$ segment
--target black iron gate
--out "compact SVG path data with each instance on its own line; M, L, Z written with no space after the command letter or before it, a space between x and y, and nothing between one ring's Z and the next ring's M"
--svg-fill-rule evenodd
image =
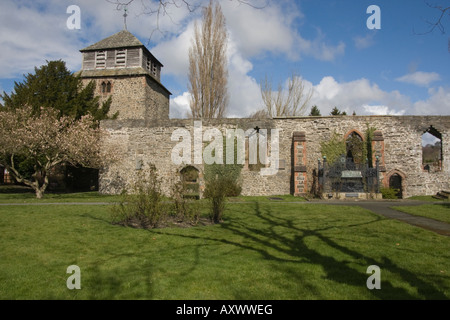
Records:
M328 163L326 157L324 157L322 162L318 159L318 175L319 189L324 193L336 192L355 193L379 193L379 161L377 157L375 168L370 168L367 162L363 164L355 163L352 158L346 158L345 156L341 156L338 160L331 164Z

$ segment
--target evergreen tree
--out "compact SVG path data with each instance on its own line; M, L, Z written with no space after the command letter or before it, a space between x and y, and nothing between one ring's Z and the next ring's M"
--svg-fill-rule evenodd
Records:
M42 108L52 108L58 110L60 116L68 116L75 119L79 119L84 115L90 114L96 120L108 119L108 113L110 109L111 99L109 99L100 105L99 98L95 96L95 84L92 80L87 86L83 86L81 78L73 75L66 67L65 61L59 60L56 61L47 61L47 64L35 69L34 74L24 75L25 79L23 82L15 82L14 89L10 95L4 92L1 96L4 102L3 106L10 109L16 109L28 105L32 107L35 113L39 113ZM117 118L116 114L111 118Z
M335 106L331 112L330 115L335 116L342 115L341 111Z
M321 116L321 113L319 109L315 104L311 109L309 116Z

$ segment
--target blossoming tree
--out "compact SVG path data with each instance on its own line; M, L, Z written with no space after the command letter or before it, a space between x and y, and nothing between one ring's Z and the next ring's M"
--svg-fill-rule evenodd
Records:
M87 115L78 120L66 116L60 117L56 109L42 108L39 113L33 112L32 106L25 106L14 110L8 109L0 110L0 161L19 183L23 183L34 189L37 198L42 198L49 183L48 173L51 169L63 163L68 163L74 165L80 165L92 168L100 168L105 160L110 159L113 154L101 146L105 132L94 122L92 117ZM30 178L21 173L18 164L20 160L26 159L33 165L33 173Z

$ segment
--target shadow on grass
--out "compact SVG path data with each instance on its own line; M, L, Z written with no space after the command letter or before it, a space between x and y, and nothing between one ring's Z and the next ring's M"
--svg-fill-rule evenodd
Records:
M439 206L441 206L447 209L450 209L450 202L445 202L441 203L434 203L434 205Z
M29 187L25 186L8 184L0 184L0 194L10 194L21 193L21 194L25 193L29 193L30 194L35 195L35 193L33 189Z
M242 219L229 219L220 226L222 228L246 240L247 241L235 241L232 236L228 239L197 235L173 234L169 230L151 231L153 232L199 240L217 242L256 252L266 259L277 262L276 267L278 271L282 269L288 278L303 285L320 299L321 288L316 288L303 274L299 264L308 264L319 267L325 272L324 280L331 281L340 284L353 286L357 288L366 288L366 281L370 275L365 272L370 265L378 265L381 269L381 290L371 290L369 296L381 299L449 299L433 285L423 280L410 271L399 266L386 256L376 259L362 253L341 245L330 237L324 235L324 231L337 228L346 233L352 232L348 228L365 225L369 225L384 219L374 215L372 220L363 223L340 225L314 229L302 228L298 226L299 222L298 218L285 218L274 215L269 206L261 209L259 203L254 203L255 224L248 224ZM383 270L387 271L416 289L419 296L411 294L404 288L395 287L387 280L383 280ZM328 255L311 248L308 242L311 238L321 245L320 251L327 251ZM235 295L237 299L247 299L242 292ZM351 257L341 260L335 259L339 256ZM297 268L289 264L282 263L298 263Z

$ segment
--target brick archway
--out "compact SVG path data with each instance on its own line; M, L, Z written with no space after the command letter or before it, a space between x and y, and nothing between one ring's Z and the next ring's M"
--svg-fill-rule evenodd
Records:
M355 133L360 136L363 142L365 141L365 135L358 130L357 129L353 129L349 131L344 135L344 138L345 142L351 134Z
M364 135L356 129L353 129L344 136L344 140L346 145L346 152L347 162L350 158L352 162L360 164L364 163L364 148L365 142Z
M383 180L383 185L385 188L396 187L391 185L393 181L397 176L400 182L400 193L402 198L404 198L406 194L406 180L407 178L405 174L401 171L397 169L393 169L386 174Z

